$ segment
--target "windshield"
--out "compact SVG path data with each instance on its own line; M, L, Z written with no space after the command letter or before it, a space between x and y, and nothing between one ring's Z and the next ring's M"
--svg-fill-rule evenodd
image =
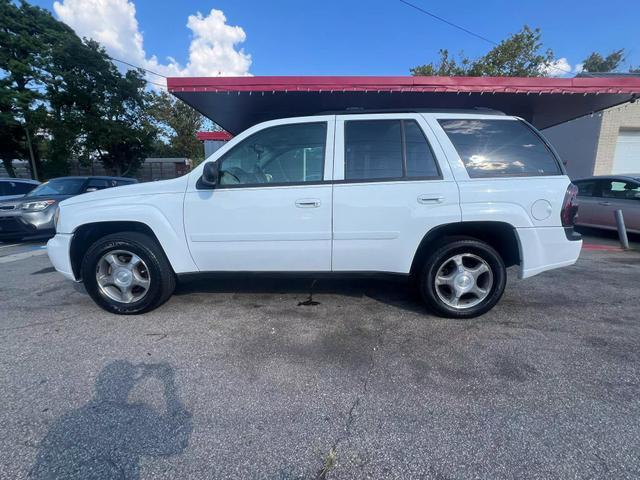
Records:
M76 195L81 193L81 189L85 182L85 179L81 178L63 178L59 179L53 179L40 185L25 196L30 197L36 197L56 195Z

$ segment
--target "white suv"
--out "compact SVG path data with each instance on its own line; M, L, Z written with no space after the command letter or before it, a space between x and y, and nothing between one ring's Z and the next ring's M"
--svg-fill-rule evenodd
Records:
M572 228L577 207L574 188L556 154L539 132L521 119L496 113L455 112L346 114L280 119L253 126L228 143L190 173L177 179L109 189L72 198L59 204L56 235L48 244L48 254L55 268L71 280L82 281L96 303L112 313L133 314L151 310L167 300L181 275L199 272L269 272L390 273L404 275L414 281L425 301L440 315L462 318L483 314L497 303L505 289L506 267L518 265L521 279L551 269L571 265L578 259L582 241Z

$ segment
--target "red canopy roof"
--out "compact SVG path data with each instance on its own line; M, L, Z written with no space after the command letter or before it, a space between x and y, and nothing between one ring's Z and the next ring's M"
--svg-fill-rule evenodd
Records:
M402 109L491 108L527 119L539 128L544 128L635 99L640 93L640 77L554 78L481 77L359 77L322 76L302 77L270 77L196 77L168 78L167 83L169 91L232 133L237 133L256 123L271 119L355 108L370 109Z
M196 136L198 140L203 141L227 141L234 137L229 133L225 131L199 131L201 132L196 132Z

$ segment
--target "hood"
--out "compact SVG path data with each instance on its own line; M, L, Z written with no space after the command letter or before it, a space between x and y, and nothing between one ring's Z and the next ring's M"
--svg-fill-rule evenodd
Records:
M151 182L140 183L109 188L93 192L86 193L69 198L63 202L62 206L68 206L82 203L144 195L154 195L170 193L182 193L186 190L188 175L173 179Z

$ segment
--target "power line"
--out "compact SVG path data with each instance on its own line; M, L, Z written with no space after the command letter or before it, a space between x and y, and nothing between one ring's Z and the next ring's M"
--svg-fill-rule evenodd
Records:
M114 61L127 65L134 68L139 69L152 74L163 78L167 78L167 76L150 70L146 68L135 65L120 59L115 58L108 55L107 56L107 57Z
M166 79L166 76L152 71L142 67L137 66L128 62L107 55L107 57L113 61L119 62L129 66L133 68L139 69ZM166 89L167 89L166 84L159 83L146 79L142 79L147 83Z
M167 89L167 86L162 84L145 79L144 79L146 82L157 86L162 88Z
M479 34L478 34L459 25L443 18L416 5L405 0L398 0L402 3L420 12L446 24L454 28L455 28L495 46L499 45L498 43ZM546 65L549 67L565 73L571 73L573 71L564 69L552 64Z
M424 9L420 7L405 0L398 0L401 2L437 20L447 24L466 33L493 45L497 45L499 44L481 35L475 33L459 25L447 20Z

